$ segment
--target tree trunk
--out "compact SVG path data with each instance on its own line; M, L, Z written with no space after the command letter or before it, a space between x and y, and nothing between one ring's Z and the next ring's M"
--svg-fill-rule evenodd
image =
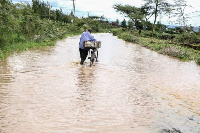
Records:
M152 38L155 30L155 26L157 17L158 9L158 0L156 0L156 6L155 10L154 23L152 29Z

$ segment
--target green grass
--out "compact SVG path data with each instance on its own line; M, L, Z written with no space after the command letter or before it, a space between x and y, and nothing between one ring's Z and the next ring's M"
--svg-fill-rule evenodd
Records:
M141 45L150 49L158 52L158 53L174 57L182 60L183 61L189 61L193 60L198 64L200 64L200 51L198 50L197 50L190 48L185 47L175 44L171 44L164 40L161 40L157 39L153 41L155 42L151 43L152 38L141 38L141 42L140 43Z
M42 42L38 43L34 42L28 42L13 44L7 45L2 48L1 47L0 54L0 58L2 59L8 57L10 55L11 55L16 52L21 52L32 48L44 46L49 46L54 45L54 44L53 40L52 42Z
M190 48L181 46L177 44L173 44L166 40L157 39L150 37L138 37L134 35L137 35L136 32L132 32L124 31L121 29L114 29L113 31L112 29L113 35L117 36L122 39L126 41L127 41L140 44L142 46L157 52L161 54L167 55L173 57L174 57L183 61L189 61L193 60L194 61L198 64L200 65L200 51ZM136 39L138 41L135 41L135 37Z
M56 40L57 41L64 38L74 35L77 35L81 33L70 32L59 36L59 37L53 39L49 38L42 41L36 42L38 41L33 41L21 42L13 44L9 44L5 46L0 48L0 59L4 59L9 56L16 52L18 53L24 51L28 50L29 49L40 47L53 46L56 44Z

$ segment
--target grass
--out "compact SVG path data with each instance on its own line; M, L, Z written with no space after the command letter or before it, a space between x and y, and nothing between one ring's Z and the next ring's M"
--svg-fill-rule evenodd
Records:
M33 41L21 42L13 44L9 44L1 48L0 49L0 59L4 59L9 56L16 52L18 53L19 52L25 51L29 49L40 47L50 46L54 46L56 43L56 41L67 37L69 36L76 35L80 34L81 33L76 33L71 32L67 33L64 33L55 39L55 38L53 39L49 38L42 41Z
M16 52L20 52L36 47L46 46L50 46L54 45L54 44L53 40L52 42L39 42L41 43L33 42L28 42L13 44L7 45L2 48L1 47L0 54L0 59L3 59L11 55Z
M199 65L200 65L200 51L190 48L181 46L177 44L173 44L166 40L157 39L150 37L137 37L135 33L119 30L114 29L113 31L113 35L117 36L122 39L126 41L127 41L139 44L142 46L157 52L161 54L162 54L177 58L183 61L189 61L193 60L194 61Z
M184 61L188 61L193 60L198 64L200 65L200 51L194 49L181 46L176 44L172 44L165 40L157 39L149 37L138 37L138 35L133 32L131 32L113 29L115 30L112 31L114 35L126 41L127 41L139 44L142 46L147 48L158 52L158 53L174 57L180 59ZM47 38L42 41L41 41L40 37L38 40L40 41L35 40L33 41L29 41L21 43L10 44L0 48L0 59L3 59L11 55L15 52L20 52L33 48L38 47L51 46L55 45L56 41L67 37L69 36L81 34L77 32L69 32L63 31L56 35L53 35L48 38Z
M157 39L152 42L152 38L147 38L141 37L141 41L140 43L141 45L150 49L158 52L158 53L166 55L180 59L183 61L189 61L193 60L198 64L200 65L200 51L198 50L197 50L190 48L185 47L175 44L170 44L168 41L162 40Z

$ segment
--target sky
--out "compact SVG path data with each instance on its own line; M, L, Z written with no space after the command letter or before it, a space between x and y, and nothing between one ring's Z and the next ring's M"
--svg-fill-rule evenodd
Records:
M124 5L127 4L132 6L141 7L141 6L144 2L141 0L75 0L75 15L79 17L87 17L89 13L90 16L103 16L109 20L110 21L116 21L117 19L121 22L124 19L128 20L129 19L124 16L119 14L121 13L117 12L116 11L113 7L114 4L120 4ZM186 8L186 13L189 14L191 13L193 14L191 14L190 18L191 17L188 22L188 25L197 26L197 27L200 26L200 12L199 13L195 14L193 13L192 12L199 10L200 11L200 4L200 0L186 0L188 5L191 5L191 7ZM68 14L72 11L73 7L73 3L72 0L40 0L45 2L49 1L53 9L58 9L62 8L62 11L67 14ZM169 24L176 25L174 21L177 19L173 18L169 19L166 15L161 15L163 16L159 16L157 20L164 24L169 25ZM14 2L12 3L21 2L30 2L30 4L32 0L11 0ZM149 20L152 22L153 22L153 17ZM168 0L171 1L173 0Z

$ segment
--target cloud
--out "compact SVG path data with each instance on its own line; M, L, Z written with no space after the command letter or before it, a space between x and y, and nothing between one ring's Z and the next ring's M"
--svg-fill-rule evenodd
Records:
M134 6L139 7L144 3L143 0L136 0L138 1L130 0L75 0L75 5L76 11L75 15L79 17L83 17L82 16L86 17L88 14L96 16L101 16L103 15L110 20L114 21L118 18L121 22L125 17L116 12L116 11L113 7L114 4L124 4L122 5L128 4ZM73 4L72 0L44 0L44 2L50 1L48 2L50 2L53 9L58 9L62 8L63 12L67 14L69 14L72 10L73 8ZM199 9L200 5L200 0L187 0L189 6L190 5L194 8L187 9L187 12L193 12ZM193 25L200 25L200 17L197 15L199 14L192 14L191 18L189 22L190 23ZM33 0L13 0L13 2L30 2ZM169 20L168 21L168 17L164 16L162 18L162 22L166 22L164 23L167 24ZM172 1L174 0L170 0L168 1ZM127 17L126 20L128 20ZM150 19L153 20L153 19L154 18ZM196 16L198 17L193 17Z
M56 1L49 1L51 6L54 7L59 7L59 3Z

